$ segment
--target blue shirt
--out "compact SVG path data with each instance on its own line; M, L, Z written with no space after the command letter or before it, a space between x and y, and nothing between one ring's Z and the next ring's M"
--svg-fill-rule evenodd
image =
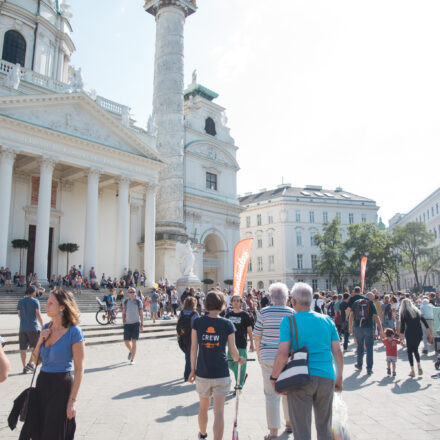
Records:
M40 354L42 361L41 371L51 373L70 372L73 368L73 359L72 346L78 342L84 341L83 333L79 326L70 326L67 331L54 345L46 348L43 343L40 348ZM50 324L44 324L43 329L47 328Z
M36 310L40 310L40 303L35 297L26 296L19 300L17 307L17 310L20 311L20 323L19 332L27 332L38 331L39 329L36 312Z
M335 379L335 374L331 349L331 341L339 341L339 337L334 323L329 316L309 311L304 311L295 314L298 330L298 336L299 348L296 344L295 329L293 325L293 351L304 346L308 346L309 356L309 370L311 376L318 376L333 379ZM280 342L291 341L291 333L290 329L289 318L285 317L282 321L280 327Z

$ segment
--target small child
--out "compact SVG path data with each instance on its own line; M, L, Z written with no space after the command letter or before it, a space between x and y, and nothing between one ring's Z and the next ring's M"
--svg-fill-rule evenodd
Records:
M400 339L394 338L395 334L394 330L388 327L385 331L386 338L382 340L382 341L385 346L386 350L387 372L388 376L391 376L391 365L392 363L392 376L395 377L396 375L397 350L397 344L401 344Z

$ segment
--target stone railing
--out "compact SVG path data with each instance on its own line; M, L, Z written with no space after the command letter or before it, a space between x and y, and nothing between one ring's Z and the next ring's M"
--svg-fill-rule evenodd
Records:
M97 96L95 101L103 108L108 111L115 114L120 115L124 114L129 112L129 107L123 105L107 99L103 97L99 96Z

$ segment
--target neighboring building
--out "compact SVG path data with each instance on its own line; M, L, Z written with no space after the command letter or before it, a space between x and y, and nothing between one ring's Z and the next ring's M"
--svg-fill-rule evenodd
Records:
M440 187L431 194L412 209L406 214L395 214L389 221L389 227L391 231L397 226L403 226L410 222L417 222L424 223L428 231L433 232L435 239L433 245L440 246ZM412 289L415 284L415 278L413 272L405 269L400 270L400 288L405 289ZM435 273L428 275L426 284L438 289L440 285L440 270ZM421 281L423 281L423 273L420 272ZM396 288L398 287L396 282Z
M223 108L211 101L218 95L198 84L196 73L188 90L183 91L183 33L185 18L196 11L195 0L154 0L145 2L145 10L155 16L157 29L153 113L146 130L135 126L130 116L130 108L84 90L81 71L68 65L75 47L71 38L70 7L62 0L0 0L0 206L0 266L9 266L15 273L19 266L19 252L10 246L13 239L28 239L31 243L24 266L26 273L36 272L42 281L52 274L65 274L66 258L58 249L59 243L72 242L79 244L79 251L71 255L70 264L82 264L86 275L93 265L98 275L120 276L125 268L146 270L149 283L164 276L174 282L181 274L174 258L176 242L191 239L197 247L197 274L202 279L208 277L219 283L232 277L232 262L234 247L239 238L239 205L236 194L237 149L226 125L227 121Z
M303 188L295 188L288 184L283 184L272 190L261 189L257 194L247 194L238 198L243 209L241 215L240 232L241 238L253 237L254 241L247 278L249 288L267 289L272 282L281 281L291 287L294 282L303 281L308 283L315 289L335 289L328 278L318 275L313 266L319 255L319 249L314 240L315 233L322 232L323 223L332 221L335 216L340 217L344 240L346 236L347 228L350 224L364 222L377 222L378 208L374 200L352 194L339 188L332 190L321 189L323 187L310 185Z

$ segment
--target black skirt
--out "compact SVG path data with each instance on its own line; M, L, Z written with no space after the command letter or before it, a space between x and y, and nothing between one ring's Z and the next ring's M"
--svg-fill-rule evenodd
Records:
M73 378L71 372L63 373L49 373L41 371L38 376L36 384L36 395L38 404L39 422L40 420L38 433L33 433L32 440L69 440L74 439L76 424L75 419L68 420L66 415L67 405L73 382Z

